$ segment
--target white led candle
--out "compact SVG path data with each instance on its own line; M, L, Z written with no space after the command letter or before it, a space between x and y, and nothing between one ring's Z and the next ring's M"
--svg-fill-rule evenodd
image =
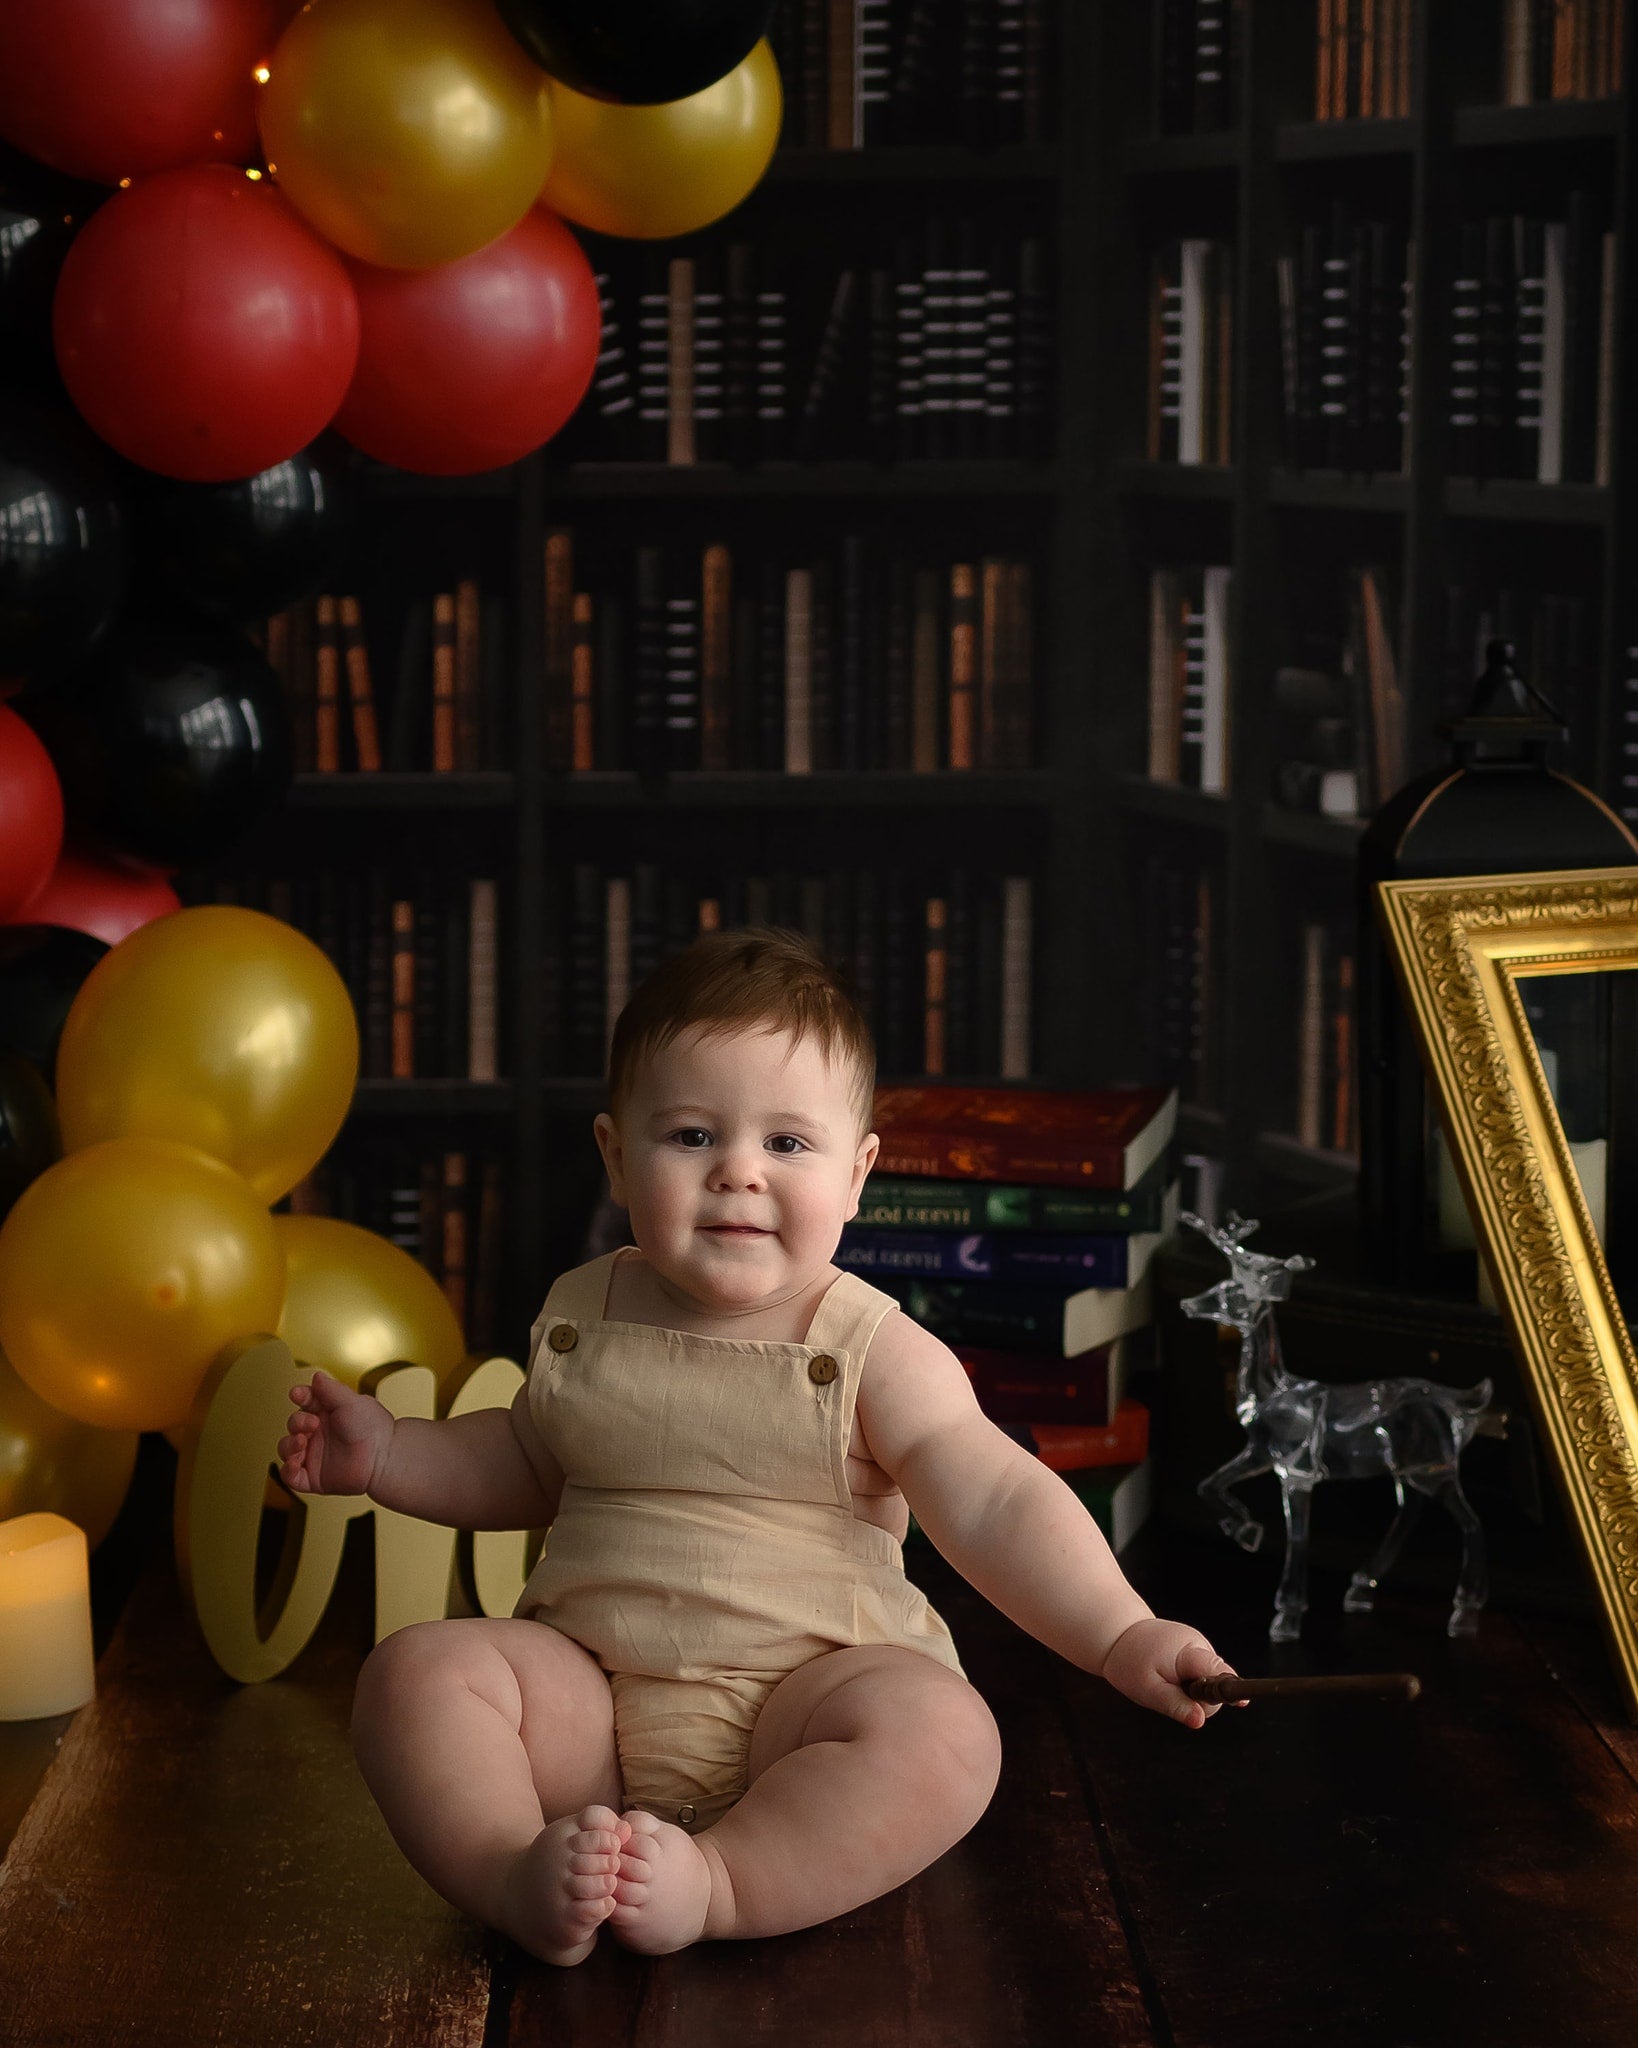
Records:
M19 1721L51 1716L76 1709L92 1699L95 1688L86 1537L82 1529L58 1515L38 1511L0 1523L0 1721Z

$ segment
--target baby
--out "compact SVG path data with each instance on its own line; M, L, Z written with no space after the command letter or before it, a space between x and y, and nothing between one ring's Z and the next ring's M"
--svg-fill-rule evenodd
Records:
M790 1931L827 1920L902 1884L963 1838L989 1804L1001 1761L995 1720L964 1676L948 1629L901 1570L908 1509L955 1568L1019 1627L1136 1701L1197 1729L1215 1709L1189 1700L1180 1681L1229 1670L1196 1629L1156 1617L1125 1579L1096 1523L1064 1482L983 1416L959 1360L880 1291L830 1263L874 1159L874 1050L861 1013L806 940L785 931L712 932L661 965L623 1009L610 1044L610 1110L594 1123L615 1200L628 1209L634 1243L560 1277L532 1331L527 1380L512 1407L438 1421L401 1419L324 1373L291 1391L297 1410L279 1447L283 1480L294 1492L357 1493L417 1519L472 1529L550 1529L544 1550L511 1619L452 1618L403 1627L372 1650L358 1682L352 1732L360 1769L399 1846L439 1894L553 1964L581 1962L606 1919L616 1940L643 1953Z

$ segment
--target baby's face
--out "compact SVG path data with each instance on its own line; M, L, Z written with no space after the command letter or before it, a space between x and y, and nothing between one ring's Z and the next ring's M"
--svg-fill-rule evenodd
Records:
M658 1274L703 1309L745 1311L786 1300L827 1269L879 1146L876 1136L859 1137L849 1071L829 1063L819 1043L763 1030L706 1037L692 1030L662 1049L637 1076L617 1124L604 1115L596 1123L615 1198L629 1209L633 1237Z

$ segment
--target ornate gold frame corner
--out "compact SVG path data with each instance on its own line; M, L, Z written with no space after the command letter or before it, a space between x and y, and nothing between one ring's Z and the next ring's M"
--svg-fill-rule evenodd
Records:
M1617 1300L1517 988L1524 976L1638 969L1638 867L1377 884L1377 907L1433 1083L1439 1114L1543 1436L1590 1566L1625 1711L1638 1722L1638 1357Z

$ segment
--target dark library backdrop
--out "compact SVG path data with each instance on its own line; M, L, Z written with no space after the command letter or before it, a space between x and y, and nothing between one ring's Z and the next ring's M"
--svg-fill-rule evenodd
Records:
M702 916L802 921L857 970L883 1035L883 1079L1016 1077L1068 1088L1125 1079L1176 1081L1198 1190L1258 1215L1354 1180L1354 858L1364 813L1442 752L1434 727L1468 697L1483 635L1501 631L1572 724L1572 771L1638 816L1638 757L1626 753L1635 424L1614 377L1632 305L1630 1L1158 0L1154 7L1031 0L783 0L773 31L787 93L783 143L761 188L725 222L673 244L588 243L604 294L604 356L581 415L540 455L497 474L442 481L367 466L358 539L333 588L357 599L382 729L382 767L360 770L341 672L338 752L299 775L287 812L190 893L269 902L346 944L377 1054L336 1151L330 1196L414 1240L415 1195L454 1158L473 1212L488 1172L494 1326L472 1340L515 1349L552 1273L578 1260L603 1179L593 1140L613 936L633 975ZM470 1078L462 1010L473 878L497 883L498 1077ZM409 1064L391 1061L391 902L414 901L421 1018ZM311 616L285 622L281 656L313 747ZM463 583L463 704L434 706L432 676ZM1004 960L1028 945L1028 1004L1000 1013ZM928 1024L928 943L948 978Z

